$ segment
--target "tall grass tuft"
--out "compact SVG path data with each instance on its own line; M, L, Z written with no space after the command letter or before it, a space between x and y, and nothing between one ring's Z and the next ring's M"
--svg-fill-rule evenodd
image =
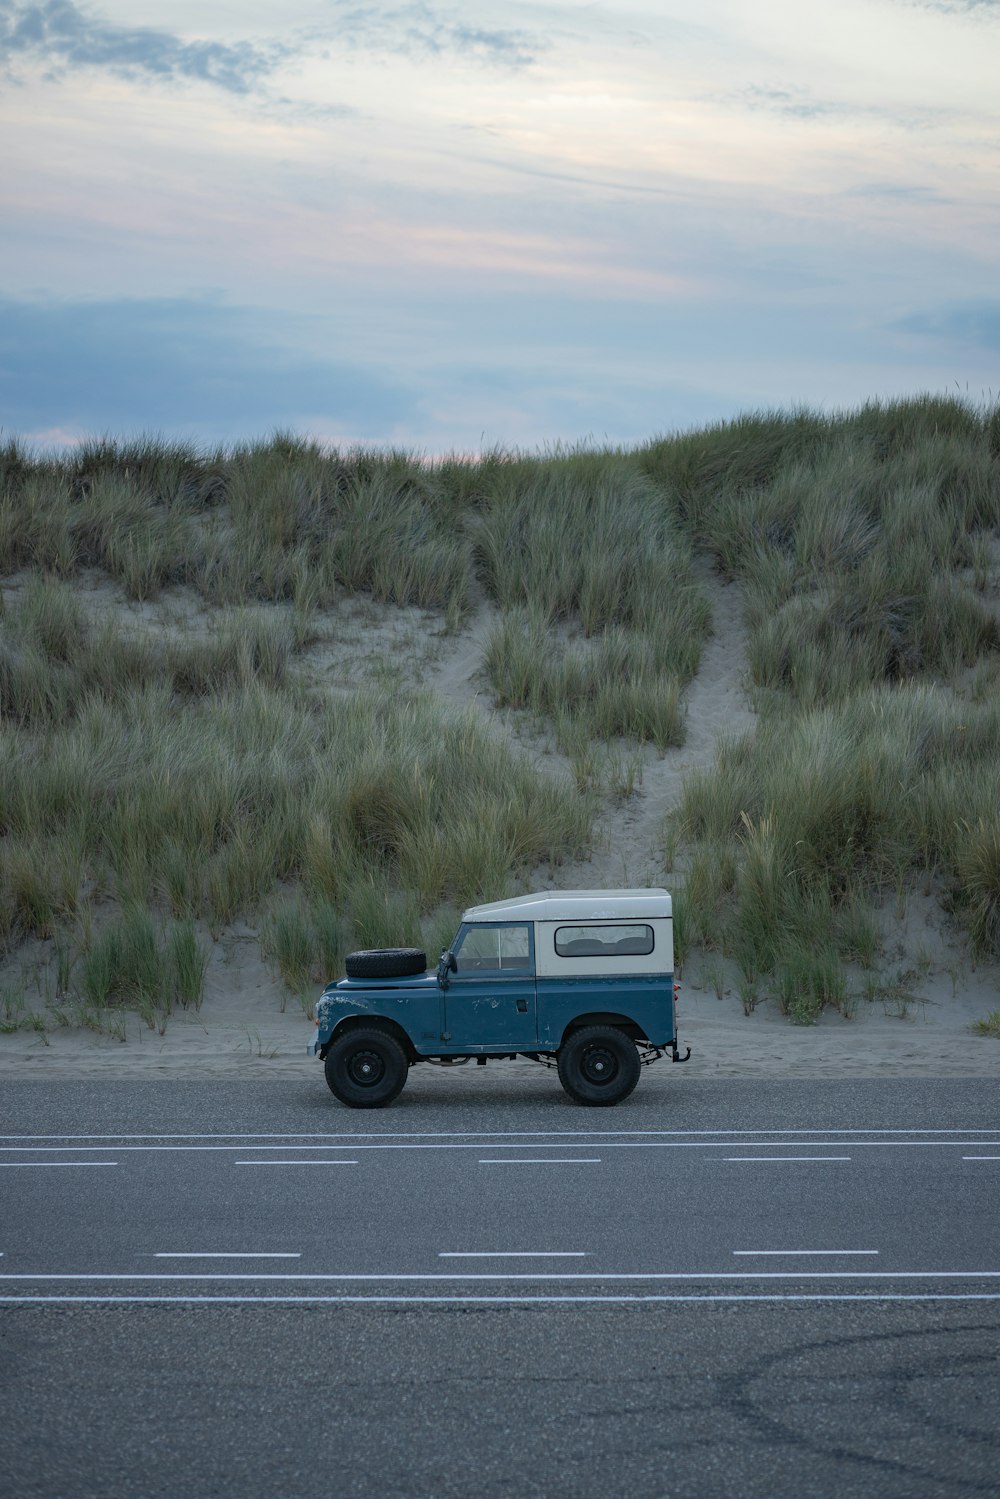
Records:
M298 897L286 897L272 909L266 920L262 934L262 953L276 965L286 989L301 996L317 983L324 983L340 974L346 949L346 924L343 909L325 900L308 901ZM382 945L392 945L400 939L398 932Z
M653 743L661 750L683 742L682 681L666 640L659 649L654 636L635 635L617 626L592 641L560 648L540 614L516 610L497 623L486 642L484 661L500 706L528 709L539 716L553 718L560 748L569 753L577 726L587 738L608 740L619 736Z
M192 1007L197 1010L201 1007L205 977L208 961L208 951L199 940L194 922L188 919L175 923L170 930L167 951L167 967L172 997L185 1009Z
M1000 823L995 805L992 817L983 816L975 825L963 824L958 834L955 861L959 900L964 908L971 935L977 948L990 953L1000 953Z
M882 940L870 906L909 880L935 878L955 910L966 918L973 941L981 950L1000 953L1000 846L996 818L996 789L1000 782L1000 704L962 702L943 687L881 687L834 704L765 719L754 733L722 746L714 769L688 779L672 828L693 846L686 890L690 926L696 909L703 942L717 943L759 976L773 975L786 1009L793 979L798 986L807 955L838 953L840 960L873 968ZM838 1007L847 1000L837 987L810 980L804 991ZM715 874L725 865L733 872L731 882Z
M164 993L165 971L164 955L154 918L148 910L134 907L122 911L96 934L83 955L81 965L81 985L87 1003L99 1008L114 1002L150 1013L160 1001Z
M662 749L683 740L680 691L697 669L710 615L704 592L690 580L690 549L662 492L625 457L580 453L544 461L527 471L516 468L491 472L480 500L480 514L473 528L476 559L486 587L505 613L486 647L485 664L500 704L530 709L541 716L578 723L590 738L650 740ZM579 630L581 641L569 644L558 624Z
M261 945L263 955L273 959L287 988L296 993L304 992L314 980L315 947L312 926L302 901L291 901L285 903L272 913L265 927Z

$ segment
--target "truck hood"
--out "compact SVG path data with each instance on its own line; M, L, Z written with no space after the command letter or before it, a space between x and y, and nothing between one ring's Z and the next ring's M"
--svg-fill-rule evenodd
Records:
M342 998L365 991L373 991L383 993L387 991L416 991L437 990L439 986L436 972L430 971L418 975L381 979L345 977L327 986L323 992L323 997L334 998Z

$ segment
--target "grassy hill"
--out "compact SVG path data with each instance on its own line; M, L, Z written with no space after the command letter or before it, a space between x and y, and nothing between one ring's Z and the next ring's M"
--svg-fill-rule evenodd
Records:
M436 951L465 903L506 893L540 866L585 858L602 808L635 792L634 779L601 775L609 753L666 752L684 743L686 695L713 623L704 560L743 589L747 629L746 689L756 714L751 732L721 741L714 765L691 771L660 833L683 947L713 950L737 966L745 1008L770 995L800 1021L847 1000L852 972L878 969L880 904L926 890L962 925L972 950L1000 954L1000 412L927 397L837 416L762 414L626 451L576 451L425 463L409 453L332 453L287 437L214 454L155 441L91 443L55 460L9 442L0 452L0 1025L114 1024L125 1006L162 1028L173 1005L198 1005L210 947L237 923L249 924L290 990L307 996L350 946L420 940ZM473 709L458 714L397 669L357 684L348 641L323 675L309 668L332 614L357 598L432 612L442 637L458 639L488 610L480 661L492 702L542 726L573 775L550 775Z

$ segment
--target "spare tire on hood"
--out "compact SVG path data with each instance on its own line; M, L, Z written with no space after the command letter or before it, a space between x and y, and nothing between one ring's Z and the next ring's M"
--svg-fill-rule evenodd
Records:
M423 973L427 968L426 952L415 948L390 948L375 950L365 950L349 953L344 961L347 975L354 978L387 978L411 976Z

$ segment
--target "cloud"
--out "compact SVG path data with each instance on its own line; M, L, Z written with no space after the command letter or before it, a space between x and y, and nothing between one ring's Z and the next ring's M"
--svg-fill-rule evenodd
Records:
M38 4L23 3L19 0L0 0L0 61L21 58L46 62L55 74L73 68L90 67L103 68L126 77L146 76L168 81L183 79L206 82L235 94L247 94L279 66L294 50L277 43L264 48L249 42L225 43L207 40L184 41L174 33L143 27L130 27L113 24L67 0L44 0Z
M984 300L962 304L911 314L894 325L898 330L935 340L983 348L994 354L1000 354L1000 301Z
M750 109L766 110L799 119L810 119L846 113L846 106L811 98L806 91L798 88L785 88L750 86L737 97Z
M752 111L769 112L797 121L854 119L892 125L905 129L922 129L941 120L946 112L932 105L915 106L908 109L892 108L880 103L864 104L855 101L814 98L808 90L795 85L779 86L751 85L737 93L726 97L723 102L737 103Z
M455 55L484 64L518 70L535 63L537 53L547 47L545 42L521 30L470 25L419 0L399 6L358 6L351 0L334 0L334 7L339 17L338 36L352 46L416 57Z
M994 15L1000 17L1000 0L902 0L908 7L932 10L945 14L979 16L988 18Z
M289 340L305 342L304 331L285 313L279 320L206 299L152 299L81 302L0 301L0 426L7 432L114 432L147 430L210 436L214 440L233 440L281 425L309 428L320 420L364 434L390 432L400 421L414 418L418 402L397 382L348 360L289 350Z
M45 66L50 77L60 77L72 69L97 68L125 77L205 83L242 96L260 88L284 63L309 48L325 49L333 41L352 49L395 53L416 59L457 57L484 65L516 71L530 66L546 43L521 30L472 24L457 14L441 12L421 0L394 6L358 6L355 0L333 0L336 25L299 34L293 42L186 40L169 30L119 25L70 0L0 0L0 66L24 61Z
M859 184L846 190L845 197L893 200L903 203L942 205L955 203L956 199L935 189L919 183L885 182L871 182Z

